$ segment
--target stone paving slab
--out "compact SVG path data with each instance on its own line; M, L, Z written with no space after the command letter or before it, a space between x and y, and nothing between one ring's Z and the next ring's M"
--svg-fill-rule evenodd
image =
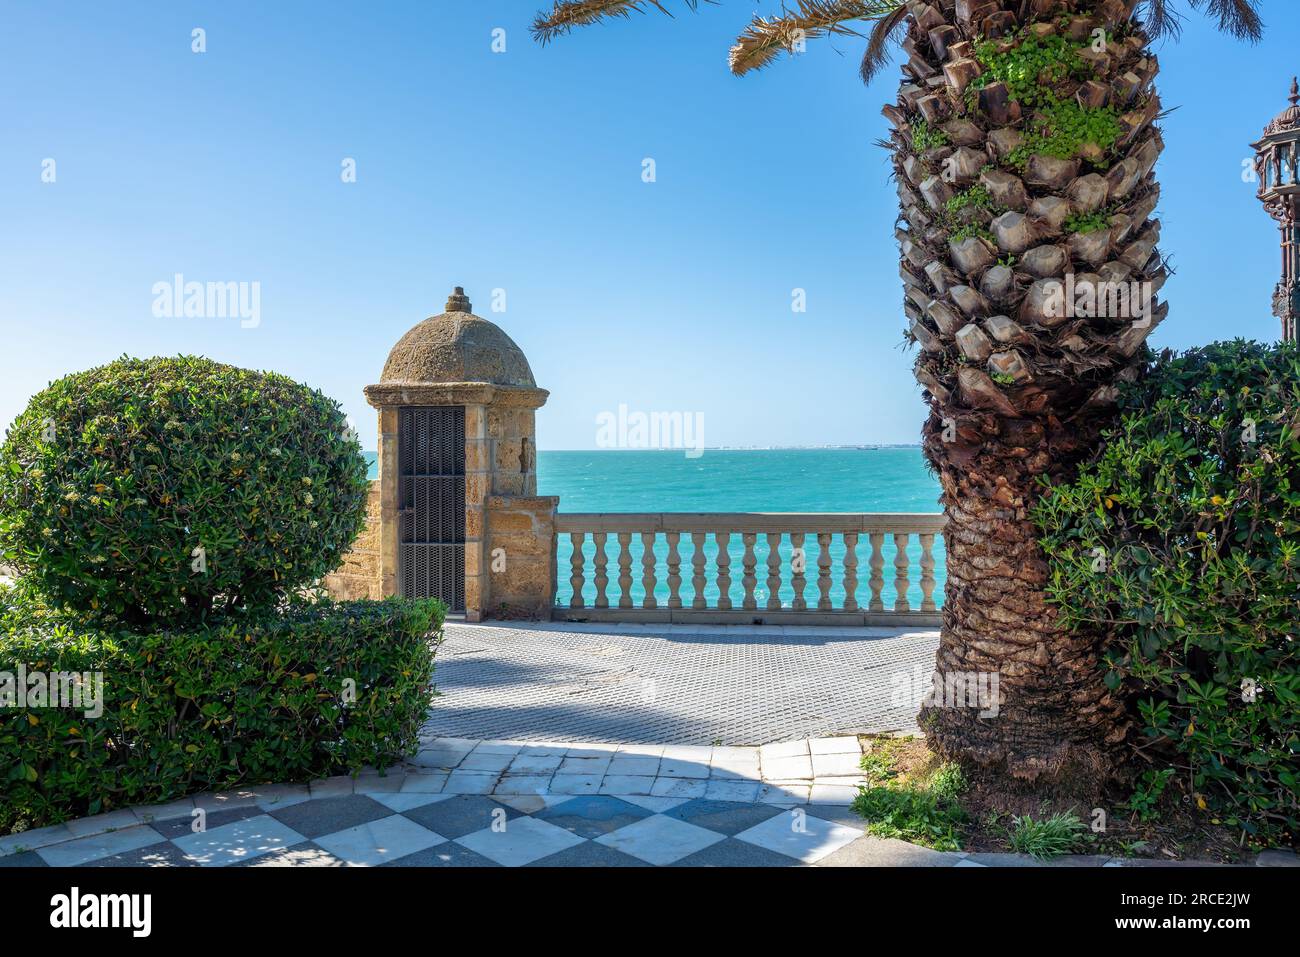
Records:
M898 675L929 674L938 642L938 631L872 628L534 623L494 623L486 624L448 623L439 651L436 681L440 693L430 711L426 737L476 739L497 736L520 742L580 741L697 745L752 745L863 733L914 732L918 702L897 702ZM495 763L482 756L485 771Z

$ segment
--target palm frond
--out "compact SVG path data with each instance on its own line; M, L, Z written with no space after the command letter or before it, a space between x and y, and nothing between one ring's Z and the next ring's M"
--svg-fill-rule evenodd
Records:
M544 44L557 37L568 33L576 27L593 24L601 20L616 17L628 17L633 12L645 12L647 7L652 7L668 15L672 15L660 0L557 0L549 13L539 13L532 24L531 31L535 40ZM698 8L700 0L685 0L686 4L693 10ZM711 3L716 0L704 0Z
M859 72L863 83L868 84L877 73L888 63L890 46L895 35L905 23L908 11L906 7L900 6L893 13L877 21L870 33L868 45L861 62Z
M1261 39L1264 25L1258 11L1259 0L1189 0L1191 7L1199 11L1204 6L1206 15L1217 18L1219 29L1238 39L1245 39L1255 43Z
M1182 26L1182 18L1176 9L1172 7L1169 0L1144 0L1138 13L1151 40L1167 37L1175 41L1181 36Z
M780 15L769 18L756 16L730 49L729 62L731 71L737 75L767 66L784 51L794 51L803 40L831 34L861 36L859 32L846 24L856 21L877 21L894 17L905 9L905 0L796 0L796 9L783 7Z

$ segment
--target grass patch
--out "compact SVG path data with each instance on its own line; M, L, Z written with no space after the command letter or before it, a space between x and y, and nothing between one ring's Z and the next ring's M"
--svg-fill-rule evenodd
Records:
M960 767L951 763L940 763L920 744L919 753L912 739L880 739L863 756L861 765L869 783L861 788L852 808L867 820L866 832L876 837L900 839L942 851L961 850L961 829L968 818L956 800L966 786Z
M1072 812L1056 813L1042 820L1036 820L1028 815L1013 817L1009 839L1012 851L1028 854L1039 860L1048 860L1082 849L1088 833L1087 826Z

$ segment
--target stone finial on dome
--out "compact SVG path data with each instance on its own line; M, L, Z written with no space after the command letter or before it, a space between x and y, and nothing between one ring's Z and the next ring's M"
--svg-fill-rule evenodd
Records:
M461 313L472 313L472 307L471 302L465 294L463 287L455 286L452 294L448 299L445 308L446 313L460 312Z

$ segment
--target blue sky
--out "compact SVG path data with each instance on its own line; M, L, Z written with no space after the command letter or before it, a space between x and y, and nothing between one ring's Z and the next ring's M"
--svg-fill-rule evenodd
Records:
M606 24L537 48L526 31L540 0L332 3L102 3L5 1L0 16L0 75L6 129L0 155L0 422L7 424L49 380L120 356L195 353L247 367L276 369L339 398L372 449L376 423L360 389L377 379L390 344L419 319L439 311L454 283L523 347L551 400L538 416L540 448L594 448L598 414L618 409L702 412L708 445L915 442L924 410L904 349L893 222L897 208L884 152L872 144L886 133L879 106L894 95L895 69L865 89L855 76L862 40L812 42L806 55L739 80L725 71L726 48L755 8L770 13L778 5L754 0ZM1193 14L1180 43L1160 46L1167 150L1161 163L1163 247L1179 272L1165 288L1172 312L1152 343L1179 349L1223 337L1277 338L1268 302L1279 273L1278 234L1240 174L1252 140L1284 105L1290 76L1299 69L1300 3L1265 2L1269 38L1255 48L1219 35ZM238 319L155 317L153 285L181 273L187 280L260 283L260 324L243 329ZM206 30L207 53L191 52L192 28ZM806 289L807 312L791 311L792 289ZM344 159L356 160L356 183L340 181ZM506 312L491 312L492 290L505 289ZM493 29L505 29L506 53L493 53ZM42 183L43 160L55 159L56 182ZM655 159L656 182L642 182L644 158Z

